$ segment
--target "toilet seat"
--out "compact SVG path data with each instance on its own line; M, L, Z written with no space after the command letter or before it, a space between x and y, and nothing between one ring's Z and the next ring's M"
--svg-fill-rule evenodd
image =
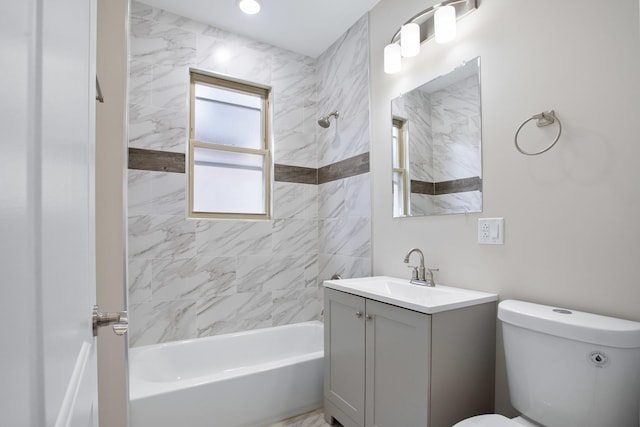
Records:
M481 415L466 419L454 425L453 427L523 427L523 425L501 415L493 414L488 414L486 415Z

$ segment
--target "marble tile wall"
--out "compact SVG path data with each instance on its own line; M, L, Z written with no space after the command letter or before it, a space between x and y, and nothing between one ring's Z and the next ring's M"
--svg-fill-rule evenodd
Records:
M477 76L472 76L431 94L432 129L434 161L434 181L439 182L481 176L481 149L480 145L481 137L481 122L480 83ZM435 196L435 208L437 212L460 213L476 210L481 203L482 196L480 191L469 191L457 193L445 194ZM456 110L456 115L450 112Z
M449 86L430 95L434 164L434 180L437 182L477 176L481 174L481 162L477 161L480 156L481 122L480 90L478 77L474 75Z
M318 185L276 182L273 186L273 215L270 221L198 220L186 218L187 178L186 174L129 169L128 177L130 343L134 346L197 337L317 319L322 311L318 286ZM189 67L226 74L272 87L273 155L276 163L317 169L316 130L316 60L208 26L138 2L131 2L129 148L185 153L187 146Z
M212 220L186 219L187 179L186 174L129 169L128 174L128 212L130 344L136 346L318 319L321 309L320 283L337 271L347 278L370 274L370 193L369 172L319 185L276 181L273 185L273 215L270 221ZM315 169L369 151L369 132L367 19L366 15L317 60L261 43L134 1L131 6L129 148L185 153L187 146L189 67L226 74L272 87L273 155L276 164ZM341 109L344 127L332 125L327 134L316 124L319 100Z
M404 96L393 105L402 114L416 118L408 124L409 150L409 167L410 179L419 181L440 183L467 178L481 176L480 147L481 134L480 121L480 88L477 76L471 76L432 93L414 90ZM440 213L461 213L475 210L481 203L481 192L476 190L433 195L410 193L412 215L426 215Z
M431 97L422 91L418 90L414 90L402 96L404 101L407 117L414 118L406 124L408 137L409 167L409 179L427 182L434 182L434 140L432 132L432 116Z
M318 167L335 163L370 151L369 114L369 98L368 15L365 15L318 58L318 111L321 116L337 109L341 116L326 129L317 126L318 154ZM366 172L355 176L331 181L319 185L319 280L327 279L337 272L344 278L367 276L371 274L371 232L370 173Z
M321 310L318 286L318 186L292 183L274 183L274 199L280 201L274 208L273 217L271 221L185 220L186 190L185 174L129 170L129 279L130 341L133 346L204 336L317 319Z
M336 120L331 119L331 126L325 129L318 127L318 166L323 166L370 151L369 124L369 82L368 15L364 15L340 38L322 54L318 58L317 66L318 72L318 113L323 116L335 110L339 111L340 117Z
M430 183L434 183L434 139L432 133L432 108L430 95L420 90L414 90L402 96L406 117L415 118L407 123L407 145L409 161L409 179ZM421 194L413 192L409 195L411 215L418 216L436 214L436 196L432 194Z

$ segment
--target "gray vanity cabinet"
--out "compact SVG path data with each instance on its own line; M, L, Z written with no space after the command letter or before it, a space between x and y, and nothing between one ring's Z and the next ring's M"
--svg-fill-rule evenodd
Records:
M365 346L365 426L392 427L421 425L421 420L426 420L428 416L429 372L429 342L431 319L429 315L366 299L366 312L368 317L366 321Z
M336 419L345 427L449 427L459 420L482 413L494 411L495 302L431 315L425 314L332 289L325 288L325 344L324 403L325 419L329 423Z
M365 298L325 288L325 309L324 322L325 334L324 383L325 402L331 402L341 416L336 419L343 419L348 422L341 422L345 427L364 426L365 413ZM356 424L349 425L351 419Z

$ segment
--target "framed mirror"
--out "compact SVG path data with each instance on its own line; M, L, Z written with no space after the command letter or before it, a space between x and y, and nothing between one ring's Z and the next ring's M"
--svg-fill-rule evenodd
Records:
M404 217L476 212L482 212L481 106L480 58L478 57L464 63L447 74L438 77L396 98L391 101L392 121L393 217Z

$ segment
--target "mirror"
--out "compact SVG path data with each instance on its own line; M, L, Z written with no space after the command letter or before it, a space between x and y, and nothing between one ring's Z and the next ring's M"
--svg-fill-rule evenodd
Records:
M403 217L476 212L482 212L480 57L464 63L452 71L406 93L391 101L392 121L393 217Z

